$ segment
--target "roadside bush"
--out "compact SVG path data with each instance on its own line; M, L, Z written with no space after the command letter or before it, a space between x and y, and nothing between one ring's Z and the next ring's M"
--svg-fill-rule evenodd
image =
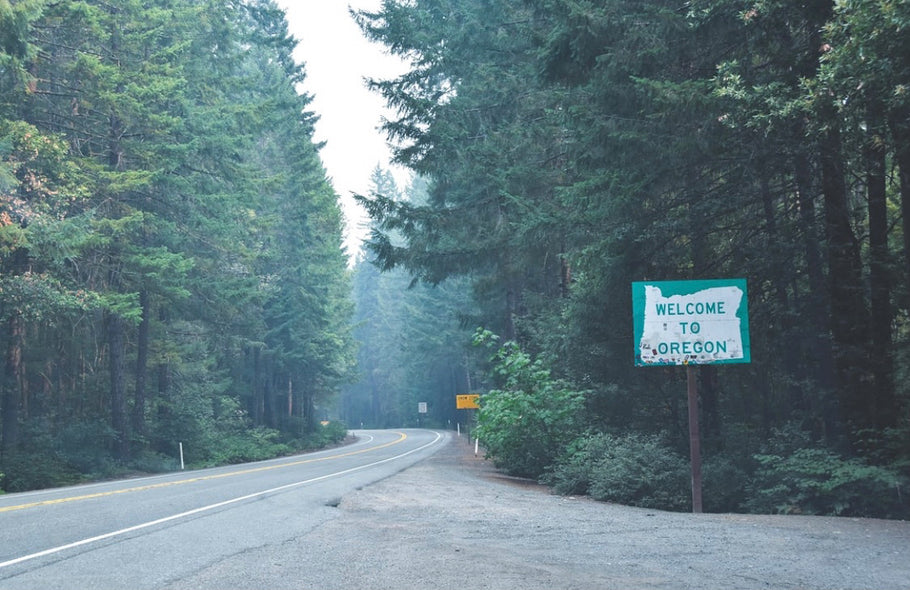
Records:
M336 421L331 421L323 425L317 425L315 429L302 441L301 450L319 449L342 442L347 436L347 428L344 423Z
M910 518L910 508L906 499L907 480L896 472L882 467L869 465L858 459L845 459L826 449L802 448L788 455L755 455L758 466L753 478L752 492L746 506L752 512L792 514L796 513L867 517Z
M280 456L291 454L294 448L279 441L282 435L276 430L261 427L256 429L238 431L226 433L220 437L220 444L212 450L211 465L232 464L269 459Z
M23 423L21 433L22 441L21 450L3 457L3 477L0 481L0 487L7 492L18 492L77 483L82 480L82 474L72 466L62 452L57 440L50 433L50 427L45 421L31 420Z
M249 430L237 430L225 433L221 438L221 443L214 452L213 464L236 463L263 460L293 454L297 452L318 449L343 441L347 434L347 427L342 422L330 422L326 425L316 424L315 429L295 438L291 438L281 431L262 427ZM304 428L302 422L298 430Z
M642 507L669 510L684 510L691 507L688 462L675 453L656 436L631 434L620 437L602 433L586 436L569 446L570 453L541 480L561 493L586 493L598 500Z
M113 443L116 439L116 433L107 422L100 420L89 420L82 422L76 422L64 426L56 437L54 445L57 455L74 469L84 474L94 476L108 476L115 468L114 461L110 453Z
M687 462L654 436L640 435L630 435L617 439L611 450L613 455L599 463L592 475L590 490L591 496L598 500L615 502L643 507L670 510L683 510L690 507L690 494L689 471Z
M540 479L541 483L552 487L556 493L566 495L588 495L592 476L598 462L604 457L608 455L608 449L612 442L612 437L604 434L598 435L587 435L576 440L567 446L564 456L552 466Z
M162 473L176 471L179 469L179 458L166 455L150 450L142 450L133 457L129 463L129 468L136 471L144 473Z
M512 475L537 479L563 452L566 445L578 435L584 394L574 389L566 382L552 378L551 373L540 361L521 351L517 344L510 342L499 347L493 358L495 372L503 384L501 388L490 391L481 397L476 434L495 465ZM490 342L493 337L487 332L479 332L474 342Z
M748 498L749 474L732 459L724 456L708 456L703 458L702 467L703 495L703 507L706 512L720 513L741 511Z
M18 492L76 484L83 481L82 475L53 453L41 453L21 452L5 460L5 474L0 482L0 487L7 492Z

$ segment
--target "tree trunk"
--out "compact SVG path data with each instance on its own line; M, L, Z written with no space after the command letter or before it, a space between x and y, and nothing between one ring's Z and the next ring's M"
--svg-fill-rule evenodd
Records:
M899 179L899 186L901 201L901 211L903 234L904 264L903 276L910 277L910 110L892 114L890 125L894 142L894 156L898 167Z
M261 374L260 361L260 347L252 347L253 365L252 385L253 403L253 421L256 426L260 426L264 425L265 404L260 374Z
M278 411L275 407L276 403L275 400L278 394L275 390L275 378L271 376L265 379L263 397L264 395L264 407L265 425L270 428L276 428L279 422L276 417ZM268 374L270 367L267 367L266 373Z
M810 161L804 153L797 153L794 163L794 173L797 186L797 195L799 210L799 219L809 285L809 300L808 309L812 331L807 335L809 356L815 360L814 379L821 389L823 394L820 400L821 408L809 408L810 412L816 413L822 421L815 434L822 437L835 433L837 420L835 404L829 399L835 388L835 373L830 328L829 303L822 258L819 248L820 241L816 214L815 194L811 180Z
M125 328L123 319L114 313L108 313L106 318L109 350L111 425L116 437L113 453L118 460L125 461L129 456L129 446L128 419L125 395L125 371L124 367L125 355ZM108 167L110 171L123 171L124 163L122 140L125 131L123 120L112 109L108 114ZM119 268L120 256L116 246L112 246L109 255L109 288L116 293L121 287ZM120 56L120 29L112 24L110 40L110 51L112 56ZM123 86L119 83L114 90L122 93ZM111 7L112 12L118 8Z
M791 299L787 288L793 271L781 267L778 261L785 259L782 254L791 243L782 241L787 237L781 235L778 228L778 211L777 198L771 187L770 177L772 176L771 167L763 157L758 160L759 187L765 220L766 247L770 260L775 262L765 268L773 289L773 296L777 306L777 312L771 316L775 318L772 329L777 333L779 338L788 339L792 338L791 328L786 319L791 313ZM806 390L797 384L804 379L807 371L804 363L799 362L798 356L794 354L783 354L779 360L784 378L787 382L788 407L786 411L804 410L806 405Z
M864 299L859 245L851 227L841 151L841 140L835 113L823 113L822 118L830 124L820 143L822 186L825 209L826 246L829 274L828 278L833 352L839 397L844 420L849 423L864 415L866 401L863 394L869 381L868 366L868 312Z
M315 431L317 424L316 412L314 398L312 393L304 393L302 402L301 404L304 415L302 416L305 427L305 432L309 433Z
M111 418L111 425L116 437L114 444L114 456L121 461L126 461L130 454L130 440L127 428L127 417L125 393L124 348L124 335L125 329L123 319L115 314L108 314L107 325L109 347Z
M506 297L506 305L504 321L504 341L514 341L516 338L515 319L518 313L519 300L518 287L510 283L507 290Z
M376 374L375 363L371 363L372 367L369 373L369 380L371 400L371 414L373 422L372 427L381 427L382 425L380 421L382 416L382 410L381 393Z
M2 441L0 441L0 452L4 461L14 454L19 444L19 408L22 378L22 351L24 336L24 322L20 313L14 312L7 322L8 341L6 354L5 379L2 395L0 399L0 412L2 412Z
M144 288L140 293L141 321L138 328L134 404L132 416L132 429L136 436L144 437L146 433L146 385L149 343L149 318L150 310L149 293Z
M291 377L289 375L288 379L287 392L287 414L288 418L294 417L293 416L294 405L293 400L293 382Z
M158 400L157 407L157 417L160 422L166 421L171 411L170 402L170 375L167 357L159 359L156 369L157 377L157 396ZM159 306L158 313L160 324L166 324L167 320L167 312L164 306Z
M870 135L865 146L867 194L868 200L870 254L870 319L871 341L871 365L874 381L870 394L872 403L867 403L869 425L878 429L896 425L897 406L894 394L893 367L891 288L888 267L889 250L888 245L888 217L887 213L885 132L883 119L872 104L868 118Z

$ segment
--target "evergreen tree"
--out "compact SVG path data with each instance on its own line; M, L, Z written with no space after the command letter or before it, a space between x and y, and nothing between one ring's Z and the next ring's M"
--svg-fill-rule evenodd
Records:
M365 32L412 62L411 72L372 84L402 115L385 127L391 138L401 142L396 157L430 181L430 199L419 204L378 197L363 200L377 224L371 245L383 269L404 268L414 277L434 284L453 276L470 276L482 313L478 323L495 329L585 388L591 429L668 433L680 450L686 444L681 372L640 371L631 367L630 281L745 276L749 282L754 355L751 367L699 368L700 407L711 453L756 453L762 437L795 425L815 443L881 460L907 438L907 400L895 388L894 375L905 374L904 334L893 320L903 313L906 273L896 274L895 249L907 250L896 197L903 194L906 50L900 29L908 22L903 3L763 2L708 0L696 2L527 0L521 3L421 1L384 3L380 11L358 15Z
M478 314L470 299L470 286L466 280L453 277L436 286L417 283L402 268L379 273L376 263L362 259L354 270L355 337L359 344L358 361L361 376L360 382L344 389L342 411L350 424L386 427L428 425L451 426L462 419L455 407L455 395L470 392L473 378L472 354L467 348L470 341L470 323ZM372 177L372 194L392 200L416 205L426 201L427 195L423 184L418 180L402 195L390 173L377 168ZM427 404L427 415L419 415L418 410L421 401ZM401 236L390 236L391 241L401 241Z
M291 58L294 46L281 11L269 0L207 2L23 2L0 8L3 74L0 84L0 185L5 196L0 208L2 346L9 360L3 385L2 433L4 448L15 449L27 437L31 454L49 480L111 469L109 458L152 465L176 454L176 441L185 441L194 462L236 460L287 451L321 439L313 424L315 404L327 405L351 372L350 306L338 204L318 159L308 98L295 92L305 73ZM295 421L279 420L276 384L296 381ZM39 485L18 468L5 468L5 488ZM258 435L254 429L268 423L285 429L284 445L256 445L279 434ZM48 459L52 443L66 449L58 464Z

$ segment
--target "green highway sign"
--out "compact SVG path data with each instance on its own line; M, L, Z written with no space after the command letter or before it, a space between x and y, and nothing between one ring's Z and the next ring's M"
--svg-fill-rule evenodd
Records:
M642 282L632 282L632 295L636 366L738 363L751 363L746 279L719 279L713 280Z

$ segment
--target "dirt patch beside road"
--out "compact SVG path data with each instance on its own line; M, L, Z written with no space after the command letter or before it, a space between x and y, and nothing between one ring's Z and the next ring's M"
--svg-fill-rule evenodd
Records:
M302 578L293 576L297 588L342 589L534 589L624 590L647 589L910 589L910 526L909 522L819 517L672 513L627 507L550 494L542 486L501 476L483 459L474 457L473 448L465 438L456 438L433 457L386 480L341 499L337 516L297 543Z

